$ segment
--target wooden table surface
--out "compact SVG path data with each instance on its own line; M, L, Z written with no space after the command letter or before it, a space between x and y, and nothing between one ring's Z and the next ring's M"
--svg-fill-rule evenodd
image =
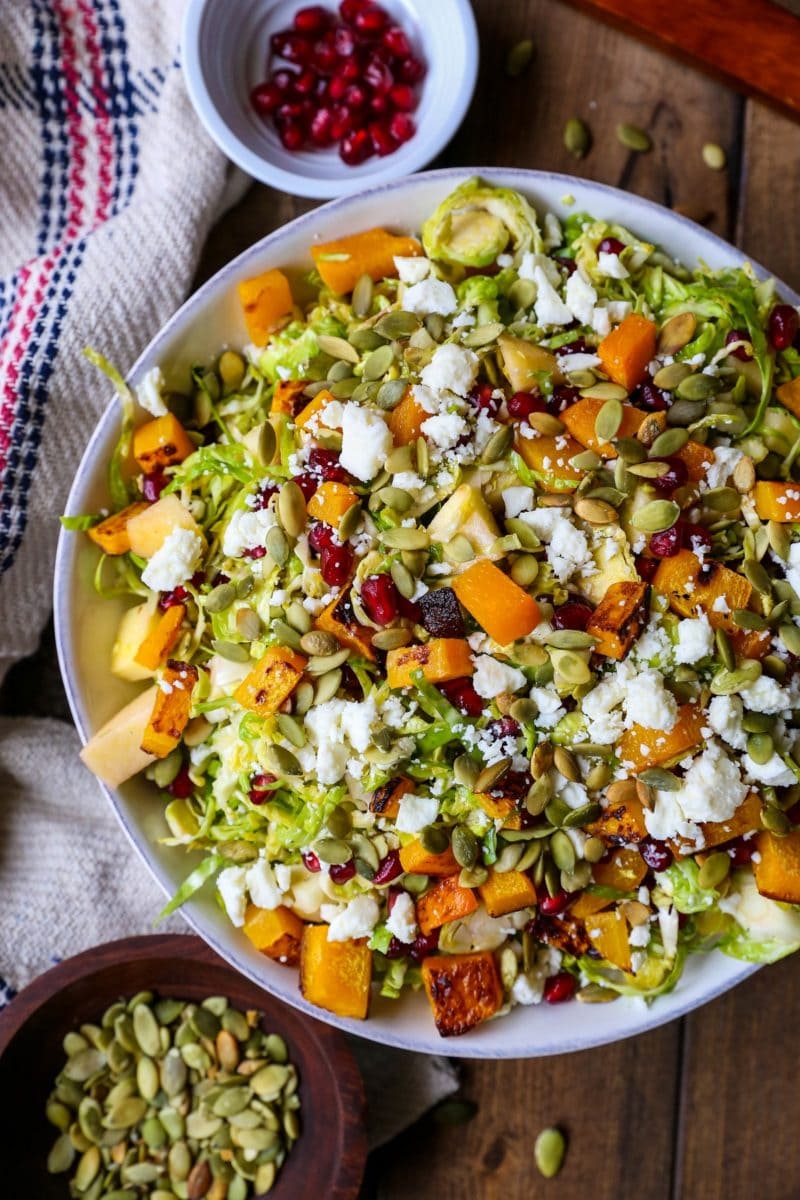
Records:
M371 1158L363 1200L721 1200L796 1200L800 1195L800 1155L796 1147L800 1100L794 1072L800 1059L800 1023L794 1015L800 980L800 956L760 972L744 985L680 1022L610 1047L558 1058L463 1065L461 1094L478 1105L474 1119L457 1127L426 1121ZM797 190L800 183L800 126L553 0L473 0L482 44L480 78L472 107L458 135L434 165L498 164L572 172L618 186L695 215L800 289L800 223L797 218ZM313 205L255 185L213 232L203 255L201 279L250 243ZM61 698L36 684L38 675L23 664L9 675L0 700L0 711L67 714ZM558 1124L570 1138L566 1164L557 1179L544 1182L533 1167L533 1145L538 1130ZM591 126L595 147L577 165L561 143L564 122L577 114ZM529 36L537 46L534 62L522 78L508 78L503 67L510 46ZM649 130L653 151L643 156L629 152L615 140L614 128L622 120ZM709 140L725 147L729 166L719 174L703 165L700 148ZM45 648L38 662L52 664L52 650Z

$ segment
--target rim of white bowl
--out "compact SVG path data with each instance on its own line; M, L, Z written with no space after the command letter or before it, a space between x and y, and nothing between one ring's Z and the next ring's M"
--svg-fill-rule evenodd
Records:
M213 4L229 5L231 0L189 0L184 16L181 35L181 61L188 94L195 110L206 130L218 146L231 161L253 178L294 195L318 199L341 198L417 172L434 158L449 142L459 127L469 106L476 84L479 59L478 32L470 0L435 0L437 17L446 6L458 22L463 36L464 62L458 74L457 90L448 95L448 106L436 114L428 114L429 127L419 126L415 135L393 154L381 159L370 158L363 166L353 167L340 163L335 175L325 179L314 175L313 166L316 155L336 152L308 151L308 173L288 170L253 150L231 127L219 111L207 82L207 68L202 53L203 25ZM403 5L414 12L420 28L426 27L425 4L415 0L402 0ZM431 59L446 48L437 44ZM303 159L298 155L298 168Z
M311 1004L300 995L292 973L293 986L267 985L232 945L224 944L209 926L199 905L190 900L180 910L187 922L222 958L267 991L308 1014L358 1037L415 1052L444 1054L455 1057L490 1060L541 1057L590 1049L648 1032L683 1016L729 991L759 969L759 965L733 960L713 950L710 956L723 961L726 973L712 985L681 989L684 975L673 992L660 998L651 1006L626 1006L629 1019L625 1027L581 1036L577 1019L574 1033L558 1037L543 1045L524 1042L491 1046L470 1041L470 1037L442 1040L432 1025L419 1035L405 1036L392 1027L391 1020L356 1020L338 1017ZM562 187L566 194L578 186L611 199L618 198L642 212L643 230L649 216L668 216L672 224L720 251L750 263L759 276L775 275L720 236L655 202L607 185L554 172L494 166L437 169L365 190L365 194L376 197L391 190L439 181L452 185L476 174L490 182L495 176L522 189L536 190L537 184ZM133 381L158 358L159 352L177 327L189 322L204 307L206 296L271 246L280 242L287 229L294 230L343 211L360 197L343 196L293 219L240 253L190 296L154 337L125 376ZM57 655L67 698L78 731L84 744L92 732L77 684L77 666L70 636L70 583L77 541L67 530L60 530L54 574L54 618ZM173 892L173 883L152 856L152 845L139 828L129 823L119 793L98 781L123 830L150 873L167 897ZM65 511L74 511L74 500L81 492L90 469L95 467L94 450L107 434L108 423L116 419L116 401L112 398L93 432L75 476ZM800 305L800 295L779 280L782 293L795 305ZM491 1030L491 1023L478 1029Z

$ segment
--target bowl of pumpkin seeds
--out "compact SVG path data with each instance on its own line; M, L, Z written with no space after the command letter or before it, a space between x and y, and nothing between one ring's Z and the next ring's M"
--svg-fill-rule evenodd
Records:
M29 985L0 1016L0 1075L16 1098L5 1119L6 1185L16 1184L13 1194L65 1200L250 1200L268 1195L287 1198L312 1193L343 1200L357 1195L366 1154L362 1088L358 1070L340 1033L300 1016L234 972L196 938L171 935L128 939L100 946L59 965Z

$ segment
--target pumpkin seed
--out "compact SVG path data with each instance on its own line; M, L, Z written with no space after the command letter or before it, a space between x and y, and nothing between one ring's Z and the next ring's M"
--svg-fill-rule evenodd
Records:
M373 281L370 275L365 273L360 276L353 289L351 300L351 305L356 316L360 318L367 316L371 306L374 289Z
M580 781L581 777L580 769L577 761L575 757L566 747L560 746L555 746L553 753L553 764L558 773L568 780L574 782Z
M304 747L306 743L306 737L302 724L289 714L280 712L275 715L275 721L278 728L285 738L298 748Z
M616 136L620 143L628 149L638 153L646 153L650 151L652 143L648 134L638 127L629 123L619 123L616 128Z
M652 479L659 478L668 473L670 469L669 464L662 461L655 461L651 460L638 464L628 466L629 473L635 477L639 478Z
M288 560L290 549L286 535L282 529L278 526L274 526L268 530L265 540L265 545L270 557L276 565L283 566Z
M287 621L301 636L311 630L312 619L310 615L299 600L293 600L288 606L285 611Z
M478 843L473 833L464 825L458 825L452 830L451 845L454 856L460 867L470 869L475 866L478 856Z
M394 361L394 353L392 345L384 344L371 352L365 360L362 375L365 380L380 380L391 367Z
M47 1169L50 1174L61 1174L69 1170L73 1164L75 1157L75 1149L68 1133L63 1133L56 1140L51 1148L47 1158Z
M589 837L584 844L583 852L585 860L590 863L595 863L600 861L604 856L607 849L602 839L598 837Z
M359 363L359 354L351 344L341 337L324 334L317 334L317 341L320 351L336 359L355 364Z
M727 158L724 150L719 144L708 142L703 145L702 150L702 159L706 166L713 170L718 171L724 170L727 164Z
M342 516L338 525L337 534L339 541L343 543L347 541L354 535L360 524L362 516L362 508L360 504L356 503L351 505Z
M771 581L763 565L754 559L750 558L743 561L742 568L742 572L757 591L764 595L769 595L771 591Z
M586 1003L607 1003L618 999L620 994L611 989L598 984L588 984L576 991L576 999L581 1002Z
M497 784L510 769L512 762L511 757L504 757L480 771L474 783L474 792L483 793L487 792Z
M477 866L471 869L462 868L459 874L458 879L460 886L473 888L482 886L488 879L488 870L481 866Z
M589 770L586 776L586 786L591 790L599 790L605 788L613 777L613 771L609 763L605 762L597 762Z
M306 665L306 673L313 675L324 675L342 666L346 661L351 651L346 647L337 652L322 656L312 656L308 661Z
M800 655L800 628L792 623L784 623L779 626L778 633L781 640L785 648L793 655Z
M507 54L505 66L507 76L518 77L523 74L530 64L534 53L534 42L530 39L523 39L515 44Z
M510 573L512 580L523 588L528 588L534 583L539 573L539 561L532 555L521 555L515 559L511 566Z
M637 431L637 438L645 447L650 447L662 431L662 426L659 413L649 413L642 421Z
M723 695L734 694L754 682L762 673L761 663L753 660L747 660L732 671L724 668L716 673L709 684L712 695Z
M265 467L269 465L273 460L276 448L276 437L274 428L268 420L258 424L246 434L243 440L244 445L258 464Z
M666 458L678 453L689 440L689 435L687 430L683 428L672 428L666 430L658 436L652 444L649 451L650 456L657 458Z
M284 530L292 537L299 537L305 528L307 521L307 511L305 499L299 486L295 481L290 479L282 484L278 494L278 514Z
M556 673L564 683L570 686L577 686L589 682L592 676L586 661L577 654L572 652L553 649L551 653L551 660Z
M429 853L435 855L445 853L450 844L450 840L447 832L443 826L439 825L429 825L422 830L420 836L420 841L424 849Z
M536 296L536 287L533 281L525 279L518 279L510 286L508 293L508 298L511 304L518 310L525 310L531 307L535 300Z
M382 531L380 535L381 539L386 546L392 549L418 550L425 549L430 545L430 538L427 530L420 527L407 527L401 526L395 528Z
M400 310L396 310L385 315L378 320L373 327L378 334L387 339L394 340L410 337L419 328L421 323L416 315Z
M709 400L721 390L723 385L718 377L698 372L685 377L675 388L675 393L679 399L693 402Z
M603 810L599 802L591 802L571 811L564 819L562 823L564 828L580 828L593 822L601 816Z
M528 550L533 550L541 548L541 541L530 525L526 522L518 518L507 518L505 522L506 528L509 532L515 534L519 540L521 547Z
M408 381L403 379L385 381L379 388L375 401L378 407L385 411L393 410L403 397L408 389ZM401 469L410 469L410 467Z
M735 489L742 494L747 494L752 490L756 482L756 476L755 467L752 459L748 456L743 456L736 464L732 473L732 479Z
M781 837L786 836L791 830L791 823L787 815L777 805L767 804L763 808L761 814L761 823L763 827L776 836Z
M566 1141L561 1131L553 1127L541 1131L537 1136L534 1147L534 1160L539 1173L546 1178L554 1178L562 1168L566 1152Z
M474 785L480 773L480 767L468 754L462 754L457 757L453 764L453 773L455 781L458 785L474 790Z
M759 765L765 765L772 757L775 751L773 739L769 733L754 733L749 736L747 740L747 752L752 760Z
M708 889L716 888L728 875L731 867L731 859L724 850L710 855L701 866L698 875L698 882L701 888Z
M467 347L478 348L485 346L496 340L505 330L505 325L499 322L489 322L475 327L462 338L462 344Z
M74 1176L75 1189L80 1192L86 1192L99 1173L101 1165L101 1155L99 1147L93 1145L83 1153Z
M322 704L336 696L341 685L342 677L342 670L337 668L329 671L318 678L316 685L314 695L314 704Z
M769 521L766 527L769 544L773 552L783 561L788 561L789 549L791 542L788 532L783 524L773 521Z
M160 1080L161 1086L168 1097L173 1097L179 1095L187 1084L187 1068L178 1049L172 1049L165 1055L160 1068Z
M574 502L574 510L577 516L595 526L603 526L615 522L618 518L618 513L612 505L600 499L591 499L580 497Z
M564 128L563 139L565 147L574 158L579 159L585 156L591 146L591 136L587 126L578 116L568 119Z
M666 531L674 525L680 514L680 507L674 501L656 500L646 504L632 515L630 522L635 529L647 533L654 533Z
M218 654L229 661L240 662L248 662L250 658L250 654L248 648L244 645L217 639L212 639L212 649Z
M680 384L692 374L692 368L683 362L674 362L660 368L653 378L653 384L660 389L669 392L674 392Z
M595 399L605 401L616 401L618 404L627 399L628 394L626 389L617 384L609 382L600 382L590 387L581 390L581 395L586 398ZM610 438L604 438L600 440L610 440ZM612 418L608 418L610 424ZM612 413L616 410L611 409Z
M730 670L734 670L736 666L736 656L729 638L723 629L719 628L715 631L715 642L718 655L726 668Z
M313 848L315 853L321 861L331 865L345 865L352 857L352 852L347 843L338 838L330 837L323 837L315 842Z
M205 607L208 612L216 613L221 612L228 608L236 598L236 589L229 583L223 583L212 589L205 598Z
M452 562L459 563L465 563L471 561L475 558L475 552L471 542L467 536L463 534L458 534L443 546L443 551L445 558Z
M733 487L718 487L703 493L702 500L705 506L715 511L728 512L740 509L740 493Z
M414 499L408 492L403 489L390 485L380 489L376 494L384 505L393 509L398 513L402 514L408 511L414 505Z
M661 355L674 355L691 341L694 336L697 326L697 320L694 313L688 311L678 314L668 320L662 327L658 335L657 352Z
M262 630L262 624L259 615L250 606L245 606L237 610L235 621L238 633L247 641L252 641L259 637Z
M619 430L623 415L623 408L620 399L610 398L605 401L596 416L594 429L596 437L602 442L611 442Z
M262 761L267 770L279 776L289 776L300 775L302 771L300 764L295 756L283 747L275 744L265 746L262 752Z
M667 413L667 423L671 426L690 426L703 417L706 409L706 403L703 399L697 401L685 399L679 399L674 402Z
M641 772L638 778L647 786L653 789L667 791L673 791L680 790L681 782L671 771L661 768L654 767Z
M311 656L327 656L336 653L340 648L338 640L334 635L326 631L318 630L312 630L303 634L300 639L300 648L307 654Z
M64 1068L63 1072L67 1079L76 1083L83 1083L98 1071L105 1065L105 1057L102 1052L92 1047L87 1047L70 1056Z
M551 414L544 412L534 412L529 415L528 420L531 427L544 436L556 437L564 433L565 427L563 423Z
M591 472L596 470L602 466L603 460L593 450L586 450L576 455L568 461L575 469L583 471Z
M387 651L407 645L413 640L412 631L406 628L398 627L378 631L370 637L372 646L381 651Z
M647 452L641 442L634 438L624 437L617 440L615 445L619 458L626 464L634 464L642 462L647 456Z
M595 643L595 638L591 635L579 630L562 629L553 631L547 634L544 640L546 645L561 649L591 649Z
M496 462L504 458L510 450L514 440L514 428L510 425L503 425L491 435L480 457L480 461L487 464Z

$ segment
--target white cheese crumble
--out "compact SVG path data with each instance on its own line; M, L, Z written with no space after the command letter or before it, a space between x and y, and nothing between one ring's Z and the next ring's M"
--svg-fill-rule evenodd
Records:
M513 693L521 689L526 684L526 677L522 671L501 662L484 653L472 658L475 665L475 671L472 681L475 690L482 698L491 699L505 692Z
M374 409L361 407L353 402L344 406L342 425L343 438L340 460L342 467L363 482L367 482L378 474L393 446L392 435L386 424L383 414Z
M723 486L743 456L740 450L730 447L714 447L714 462L704 464L708 488L712 489Z
M550 281L544 269L537 265L534 269L533 275L537 288L537 295L535 305L536 320L540 326L559 325L569 324L573 318L571 311L561 299Z
M676 663L692 665L711 654L714 647L714 632L711 627L706 614L702 613L699 617L680 620L678 624L678 639L674 652Z
M223 534L222 551L226 557L239 558L247 551L264 545L268 531L278 523L274 510L274 504L272 500L267 508L255 509L246 508L235 510Z
M413 285L422 282L429 274L431 267L430 261L425 256L394 256L394 264L400 281L407 285Z
M505 489L502 493L506 518L516 517L522 512L530 509L533 502L534 493L532 487L522 486L514 486Z
M360 895L349 902L343 911L333 918L328 928L327 941L343 941L354 940L370 936L378 921L380 912L378 903L372 896Z
M402 943L409 944L414 941L418 931L415 906L413 899L407 892L400 892L395 898L392 910L387 919L386 924L387 930Z
M247 868L246 883L252 902L260 908L274 910L282 903L283 895L271 866L266 859L261 858Z
M419 795L414 793L408 793L400 798L397 818L395 820L395 828L400 832L415 834L434 822L438 813L438 800L432 796Z
M602 276L609 278L620 279L624 279L629 277L628 271L617 254L602 251L598 253L597 272Z
M427 278L403 290L402 303L403 310L420 315L436 313L446 317L457 310L458 305L456 295L451 285L441 280Z
M663 676L655 669L647 669L635 675L628 683L625 696L626 723L630 726L637 724L645 728L662 731L668 733L673 729L678 717L678 707L675 698L665 687Z
M708 709L708 721L712 730L733 749L744 750L747 744L747 734L742 727L743 707L741 700L736 696L721 695L713 697Z
M447 390L463 397L468 394L476 378L479 365L478 357L472 350L450 343L446 343L438 347L430 361L421 371L421 381L423 385L435 391Z
M198 533L182 528L175 528L167 536L161 546L152 557L142 573L142 582L154 591L171 591L192 577L199 565L203 550L203 539Z
M246 906L246 883L247 869L243 867L228 867L217 876L216 885L228 916L234 926L240 927L244 925Z
M746 707L754 712L768 714L777 714L792 707L792 699L789 693L770 677L763 675L752 683L741 689L739 694Z
M582 325L587 325L592 323L597 301L597 293L595 289L582 272L580 267L572 273L567 281L565 291L566 303L573 317Z
M693 760L684 778L680 789L672 792L656 791L655 809L645 811L645 823L651 836L661 840L683 835L699 844L700 839L699 822L717 822L730 819L746 796L749 788L742 782L737 764L727 756L719 743L712 741L701 755Z
M757 764L748 754L744 754L742 761L742 767L747 778L755 782L774 787L790 787L797 781L795 774L785 763L781 756L776 751L765 764Z
M159 367L155 367L146 373L136 390L137 399L140 405L153 416L157 418L167 415L168 409L163 399L162 393L165 383L162 371Z
M467 433L469 428L466 420L457 413L443 412L429 418L422 423L421 429L423 434L433 443L434 447L443 452L457 445L461 437Z

